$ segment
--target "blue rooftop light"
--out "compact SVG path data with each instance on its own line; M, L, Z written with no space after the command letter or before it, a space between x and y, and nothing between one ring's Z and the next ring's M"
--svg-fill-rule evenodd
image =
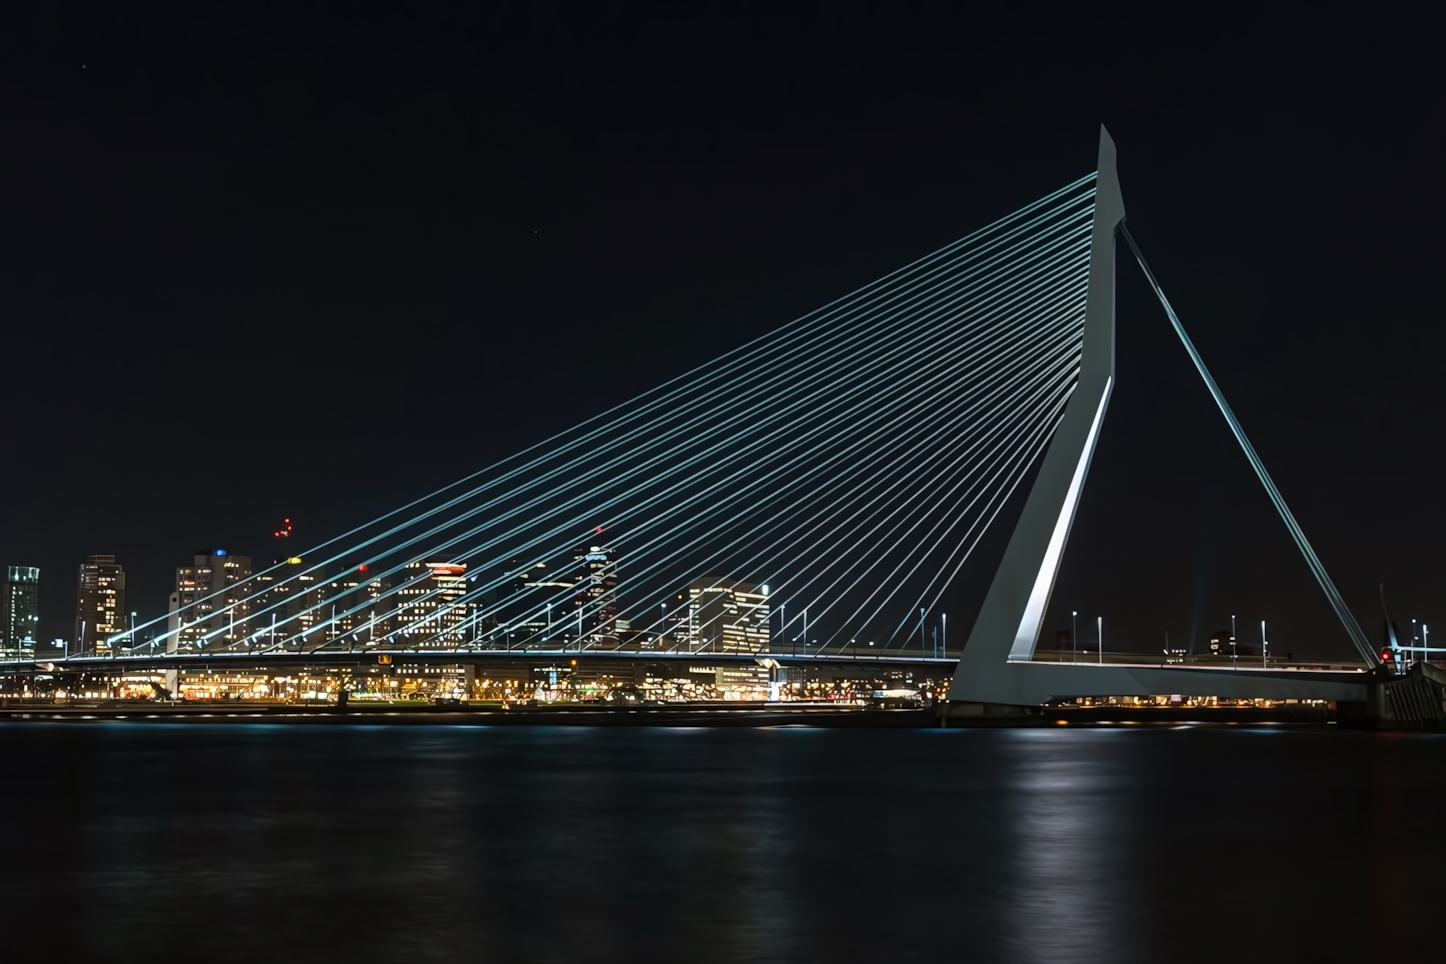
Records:
M219 556L223 556L227 555L226 549L218 548L214 550L214 555Z

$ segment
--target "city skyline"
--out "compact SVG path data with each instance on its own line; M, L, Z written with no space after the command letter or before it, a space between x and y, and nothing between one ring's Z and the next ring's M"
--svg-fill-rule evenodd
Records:
M680 593L619 604L618 556L614 549L585 545L569 551L576 573L537 563L518 569L516 560L499 572L498 588L471 602L465 564L440 561L410 563L394 597L389 576L374 576L364 564L329 580L324 567L304 569L302 557L278 558L271 567L253 573L251 558L219 548L198 551L190 566L177 567L169 617L147 615L125 607L125 570L112 554L91 554L82 564L71 636L13 644L12 625L37 625L39 568L8 566L0 608L0 658L91 656L154 651L151 638L170 636L166 652L192 653L235 646L249 635L256 637L247 647L293 650L330 649L350 638L346 648L447 649L505 648L566 650L577 646L596 651L651 649L699 653L794 652L818 645L817 633L808 634L806 608L785 631L786 601L776 628L767 586L719 576L696 577ZM1242 636L1237 645L1233 612L1227 629L1201 630L1200 639L1164 645L1170 660L1204 658L1259 660L1265 658L1266 619L1259 619L1259 640ZM1080 632L1077 610L1067 623L1041 631L1039 658L1071 660L1099 651L1099 629ZM1388 644L1410 648L1429 644L1429 621L1395 613ZM946 613L920 614L924 644L939 647ZM905 650L917 645L912 628L906 636L864 641L866 646ZM1155 659L1156 649L1127 644L1107 652L1137 652ZM1276 662L1294 661L1296 654L1276 639ZM1104 615L1086 616L1086 623L1104 625ZM620 612L640 614L635 627ZM587 613L583 633L576 632L581 613ZM252 612L275 611L254 623ZM770 636L778 639L783 650L771 650ZM113 628L97 638L95 625ZM85 616L100 616L87 628Z

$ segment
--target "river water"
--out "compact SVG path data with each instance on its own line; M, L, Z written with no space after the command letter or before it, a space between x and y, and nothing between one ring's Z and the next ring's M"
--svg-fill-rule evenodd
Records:
M1218 726L952 730L442 727L21 723L0 725L3 761L0 955L8 960L125 961L1027 961L1216 960L1228 957L1440 959L1446 800L1446 736Z

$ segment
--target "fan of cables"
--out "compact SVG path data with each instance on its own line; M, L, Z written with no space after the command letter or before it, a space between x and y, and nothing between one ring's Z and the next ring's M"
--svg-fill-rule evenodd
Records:
M769 633L821 653L867 638L883 648L924 645L921 614L933 608L1048 443L1078 376L1096 178L1091 174L812 313L540 444L173 612L151 645L171 652L509 648L608 649L639 638L652 647L697 651L719 646L724 625L755 651Z

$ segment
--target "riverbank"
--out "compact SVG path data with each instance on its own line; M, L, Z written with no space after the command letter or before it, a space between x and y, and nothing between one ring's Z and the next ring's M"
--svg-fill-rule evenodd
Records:
M942 728L1167 725L1194 724L1333 724L1336 714L1325 707L1287 705L1272 707L1141 707L1137 706L1049 707L1039 713L1016 717L962 717L941 706L899 709L837 704L755 704L739 703L624 705L590 703L529 705L486 703L460 703L442 706L425 703L356 703L340 708L333 704L265 704L238 706L234 701L204 702L109 701L67 704L9 701L0 707L0 723L47 722L88 723L92 722L326 725L560 726L759 727L784 726L898 728Z

